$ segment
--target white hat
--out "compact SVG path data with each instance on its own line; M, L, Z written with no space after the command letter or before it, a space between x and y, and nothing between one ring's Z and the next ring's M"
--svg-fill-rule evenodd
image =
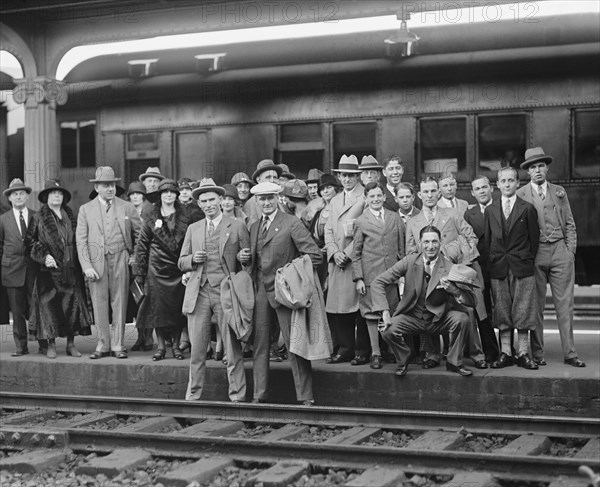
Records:
M254 195L278 194L283 190L278 184L271 182L262 182L251 188L250 192Z

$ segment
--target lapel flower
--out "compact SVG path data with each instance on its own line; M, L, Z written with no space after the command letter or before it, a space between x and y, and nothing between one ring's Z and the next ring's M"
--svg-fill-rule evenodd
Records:
M155 222L155 228L158 229L162 228L163 225L163 221L161 219L157 219Z
M565 193L562 189L558 189L556 192L556 196L559 198L563 199L565 197Z

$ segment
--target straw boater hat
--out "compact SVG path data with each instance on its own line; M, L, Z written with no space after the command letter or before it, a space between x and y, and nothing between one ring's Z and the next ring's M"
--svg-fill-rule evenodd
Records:
M27 194L31 194L32 188L27 186L26 186L20 178L15 178L10 182L9 187L5 190L3 192L4 195L8 197L12 192L17 191L24 190Z
M146 190L144 185L139 181L135 181L131 182L128 188L127 195L128 196L135 193L142 193L140 194L146 195Z
M95 175L95 179L91 179L90 182L95 183L110 183L120 181L120 178L116 178L114 170L111 166L100 166L96 168Z
M301 200L306 201L308 194L308 188L305 182L296 178L285 183L283 187L282 194L288 197L293 200Z
M463 289L470 290L474 290L471 288L475 287L479 288L480 286L477 281L477 272L473 269L463 264L453 264L446 278L451 281L459 287Z
M45 183L45 187L38 195L38 199L41 203L46 204L50 192L57 190L61 191L63 194L63 205L69 202L71 198L71 193L65 188L61 184L60 179L51 179Z
M250 187L254 186L255 183L251 180L247 174L243 172L239 172L235 174L234 175L231 180L231 184L237 187L238 184L244 182L249 183Z
M148 167L144 173L142 173L139 177L139 179L142 183L146 178L150 177L154 177L160 179L158 180L162 180L166 177L160 173L160 169L157 167Z
M222 187L224 191L223 197L230 197L237 201L239 201L239 194L237 188L237 187L232 184L224 184Z
M258 184L251 189L251 194L256 195L279 194L282 190L282 189L278 184L266 181Z
M525 155L525 160L520 164L521 169L528 170L531 165L538 162L544 162L548 165L552 163L553 159L551 156L546 155L541 147L536 147L526 150Z
M166 191L171 191L176 193L179 194L179 187L176 181L172 179L168 178L164 178L160 183L158 187L157 192L159 194Z
M289 167L285 164L279 164L279 166L282 170L282 173L280 177L286 178L290 180L296 179L296 176L292 173L290 172Z
M360 171L372 170L376 170L381 171L384 169L372 155L362 156L361 162L359 166Z
M339 162L338 169L333 170L334 172L345 173L360 173L361 171L359 167L358 161L355 155L347 156L344 154L341 158Z
M338 178L331 174L325 173L320 177L319 181L318 192L320 193L323 188L330 185L335 187L337 189L341 188L341 184Z
M226 193L223 187L217 186L212 178L203 178L199 183L198 187L195 188L192 193L192 197L195 199L198 199L199 195L203 193L210 192L214 192L222 196Z
M252 179L257 183L257 177L264 172L271 170L273 170L277 173L277 177L281 176L283 171L281 167L275 164L272 160L268 159L264 159L259 162L256 169L252 175Z
M306 184L318 184L319 182L319 178L323 175L323 171L320 170L316 168L313 168L309 170L307 179L305 181Z

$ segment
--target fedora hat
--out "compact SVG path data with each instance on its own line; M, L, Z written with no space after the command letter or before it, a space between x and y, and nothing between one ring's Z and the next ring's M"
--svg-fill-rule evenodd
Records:
M125 193L125 188L119 185L115 185L115 193L117 197L122 197ZM91 189L93 190L89 193L89 200L92 200L98 196L98 194L95 189Z
M258 184L251 189L251 194L256 195L279 194L282 190L282 189L278 184L266 181Z
M222 196L226 193L223 187L217 186L212 178L204 178L200 180L200 181L197 187L193 190L192 195L193 199L198 199L199 195L203 193L210 192L214 192Z
M165 175L164 177L160 172L160 169L157 167L148 167L144 173L140 174L139 179L139 181L143 182L146 178L151 177L157 178L161 180L165 179Z
M473 269L463 264L453 264L446 278L458 286L464 289L470 290L474 287L480 287L477 281L477 272Z
M251 187L255 184L249 177L246 173L242 172L237 172L231 179L231 184L235 186L236 186L240 183L244 182L248 183Z
M134 193L140 193L144 195L146 195L146 190L144 185L139 181L134 181L129 184L129 185L127 193L127 197Z
M285 164L279 164L280 168L282 169L282 173L280 177L285 178L289 180L296 179L296 175L290 172L289 167Z
M172 179L168 178L164 178L160 183L158 187L157 192L159 194L166 191L171 191L175 193L179 194L179 187L176 181Z
M308 177L305 181L306 184L312 184L317 183L318 185L320 177L324 174L324 172L316 168L311 168L308 173Z
M341 183L337 177L333 175L328 173L324 173L319 179L318 193L320 193L322 189L326 186L334 186L337 190L341 187Z
M41 203L46 204L49 193L53 191L58 190L63 193L63 204L68 203L71 199L71 193L67 189L63 187L59 179L52 179L47 181L46 181L44 189L40 191L38 195L38 199Z
M527 170L533 164L537 162L544 162L547 164L551 164L554 159L550 156L546 155L541 147L535 147L526 150L525 155L525 160L520 164L521 169Z
M359 167L358 161L355 155L347 156L343 154L339 162L338 169L334 169L333 172L346 173L360 173L361 171Z
M8 197L12 192L16 191L23 190L28 194L30 194L32 190L33 189L27 186L26 186L20 178L15 178L10 182L9 187L5 190L3 192L4 195Z
M111 166L100 166L96 168L95 175L95 179L91 179L90 182L97 183L110 183L120 181L120 178L116 178L114 170Z
M292 179L284 184L283 187L282 194L292 199L299 200L306 200L308 196L308 188L305 182L301 180L297 179Z
M264 172L271 170L273 170L277 173L277 177L281 177L283 171L281 167L275 164L272 160L268 159L264 159L259 162L256 169L252 175L253 181L257 182L257 177Z
M361 171L372 170L377 170L381 171L384 169L372 155L366 155L368 156L363 156L360 163L359 168Z

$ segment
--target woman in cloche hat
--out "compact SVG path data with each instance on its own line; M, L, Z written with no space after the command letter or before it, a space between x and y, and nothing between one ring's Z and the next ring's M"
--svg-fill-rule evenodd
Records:
M89 307L82 271L78 261L76 248L75 233L77 221L73 212L67 204L71 198L71 193L61 185L57 179L46 181L45 187L37 197L42 204L27 232L26 244L32 259L41 265L34 286L28 332L36 339L48 341L47 358L56 359L56 337L67 337L66 354L70 356L82 357L74 344L74 335L91 335L92 313Z

